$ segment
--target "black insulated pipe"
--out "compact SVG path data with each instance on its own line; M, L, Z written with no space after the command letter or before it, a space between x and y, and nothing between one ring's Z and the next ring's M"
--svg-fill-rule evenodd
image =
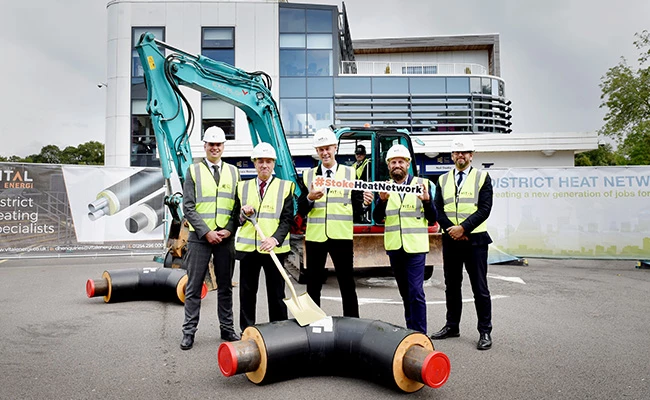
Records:
M245 373L250 381L257 384L264 384L304 376L346 376L366 379L408 393L418 391L425 385L436 388L440 387L449 379L450 361L444 353L435 351L431 340L424 334L380 321L345 317L329 317L314 324L302 327L294 320L282 321L248 327L243 333L240 342L223 342L218 349L219 366L223 375L228 376Z
M125 221L125 226L130 233L137 233L141 231L151 232L158 227L163 224L164 212L164 192L161 191L159 194L133 207L131 214Z
M159 170L151 168L146 168L105 189L98 193L95 200L88 204L88 216L92 222L106 215L113 215L134 204L145 198L164 187L164 179Z
M89 279L86 283L86 293L89 298L103 296L105 303L140 300L150 300L171 301L185 303L185 291L188 279L186 270L166 268L127 269L111 271L104 271L100 280ZM207 294L208 288L204 282L201 293L202 300Z

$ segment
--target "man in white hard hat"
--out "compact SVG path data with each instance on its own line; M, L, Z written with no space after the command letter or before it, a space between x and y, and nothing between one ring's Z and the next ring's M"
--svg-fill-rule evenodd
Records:
M358 207L362 210L371 204L373 196L371 192L362 193L345 188L326 188L313 184L318 176L340 180L354 180L355 174L353 167L337 164L335 157L339 141L330 129L320 129L314 135L314 147L320 160L320 165L303 173L303 180L310 193L299 202L299 214L307 217L305 240L307 291L316 304L320 305L321 290L324 279L326 258L329 253L333 262L342 298L343 316L359 317L359 310L353 271L353 208Z
M212 255L218 289L218 315L222 340L229 341L239 340L239 336L235 333L233 320L232 279L234 268L234 247L233 234L238 224L239 210L235 203L236 188L240 178L239 169L221 160L226 140L224 131L218 127L214 126L206 129L203 137L205 158L189 167L183 187L183 213L189 224L188 249L184 256L183 265L188 271L188 280L184 307L185 315L182 331L183 337L180 346L183 350L191 350L199 321L202 285L208 269L210 259Z
M440 177L436 185L436 194L434 202L438 212L440 225L443 231L443 263L446 291L446 302L447 310L445 326L430 337L435 340L458 337L462 306L462 295L461 290L464 264L470 279L478 321L479 340L476 347L480 350L490 349L492 345L491 301L487 280L487 270L488 246L492 241L487 231L486 221L491 211L493 199L493 192L490 175L471 166L475 148L471 138L458 136L451 143L451 156L456 168Z
M408 149L400 144L395 144L387 152L386 160L392 182L401 186L421 186L422 194L417 194L413 191L398 193L381 192L373 213L374 221L384 221L384 243L403 303L406 327L427 334L426 298L423 290L426 256L429 251L428 226L436 223L436 211L433 205L432 184L428 179L409 174L411 155Z
M254 147L251 155L257 174L256 178L239 182L237 191L242 215L243 224L237 233L235 246L240 265L240 327L243 332L247 327L256 324L256 303L261 268L264 268L269 316L270 322L285 320L288 318L286 305L283 300L285 293L285 283L269 252L274 251L282 266L286 254L290 251L290 229L294 214L294 182L277 178L272 175L275 167L276 155L275 149L268 143L260 143ZM255 214L257 222L266 239L261 238L254 225L243 217L244 214L248 216Z

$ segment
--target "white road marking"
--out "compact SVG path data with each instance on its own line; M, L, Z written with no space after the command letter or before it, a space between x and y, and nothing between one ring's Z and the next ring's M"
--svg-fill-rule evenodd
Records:
M396 300L392 299L370 298L358 298L359 305L372 304L388 304L401 305L403 304L401 299ZM341 297L321 296L321 300L327 300L339 302L342 302ZM445 300L440 300L438 301L427 301L426 304L429 305L442 305L446 304ZM491 296L491 300L506 298L510 296L500 295L495 295ZM473 298L470 298L461 300L465 303L475 302Z
M515 283L527 284L520 278L518 277L509 277L492 274L488 273L487 276L489 278L498 279Z

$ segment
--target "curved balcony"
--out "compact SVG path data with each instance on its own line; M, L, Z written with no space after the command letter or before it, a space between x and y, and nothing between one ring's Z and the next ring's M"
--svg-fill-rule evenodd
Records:
M511 102L505 98L489 94L470 93L466 94L443 94L437 95L415 94L335 94L334 105L337 125L359 126L368 123L372 125L407 129L412 132L421 135L444 133L510 133L511 120Z

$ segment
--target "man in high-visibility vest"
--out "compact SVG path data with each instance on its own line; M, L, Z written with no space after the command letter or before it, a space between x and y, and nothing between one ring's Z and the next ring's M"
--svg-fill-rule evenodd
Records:
M405 146L397 143L389 149L386 156L391 181L398 185L422 186L422 194L380 192L373 214L375 221L384 221L384 243L403 303L406 323L406 327L427 334L426 300L423 286L426 256L429 251L428 225L436 222L436 211L432 203L431 183L428 179L414 176L409 173L411 154Z
M459 326L462 308L462 297L461 290L464 264L470 279L478 321L479 340L476 347L480 350L491 349L492 343L491 300L487 282L487 270L488 246L492 241L487 231L486 221L491 211L493 200L493 191L490 177L487 172L473 168L471 164L475 148L472 139L460 136L453 140L451 148L452 159L455 165L454 169L440 177L436 185L436 193L434 202L438 212L438 221L443 231L443 263L446 291L446 302L447 310L445 326L430 337L435 340L460 336Z
M363 144L358 144L355 149L355 156L356 162L351 166L355 169L356 179L359 180L370 181L370 160L367 156L366 149Z
M355 179L366 181L371 181L371 160L367 156L366 149L363 144L358 144L355 149L355 157L356 161L352 165L355 171ZM357 209L354 213L354 222L357 223L366 224L370 222L369 216L369 212L361 212Z
M285 293L285 282L270 254L271 250L275 253L281 266L286 255L290 250L290 229L294 214L294 186L293 182L277 178L272 175L275 167L276 151L269 143L259 143L252 151L251 157L258 177L238 183L238 198L241 205L241 213L249 216L255 213L257 223L263 234L264 240L259 234L251 221L245 220L236 236L235 245L237 257L240 261L240 327L243 332L247 327L256 324L256 303L261 268L264 268L269 316L270 322L285 320L288 318L286 305L283 300Z
M202 286L208 269L210 259L212 255L217 284L218 315L222 340L235 341L240 339L234 329L233 317L232 280L234 269L234 246L233 235L238 224L239 209L235 202L236 188L240 178L239 169L221 160L226 140L224 130L215 126L206 129L203 137L205 158L189 167L183 187L183 213L190 225L188 241L188 249L184 255L183 265L188 271L188 278L184 308L185 316L182 329L183 337L180 346L184 351L192 348L195 334L199 322Z
M344 316L359 317L358 301L353 273L353 208L358 207L366 209L371 203L373 198L372 192L353 191L347 188L332 187L327 189L314 183L320 178L330 178L338 180L354 180L354 168L336 163L335 154L338 147L338 141L334 133L328 129L319 129L314 136L314 147L320 160L320 165L303 173L303 180L309 191L308 195L303 197L299 204L299 214L307 217L305 239L307 292L317 305L320 305L321 290L324 278L326 260L328 253L333 262L341 294Z

